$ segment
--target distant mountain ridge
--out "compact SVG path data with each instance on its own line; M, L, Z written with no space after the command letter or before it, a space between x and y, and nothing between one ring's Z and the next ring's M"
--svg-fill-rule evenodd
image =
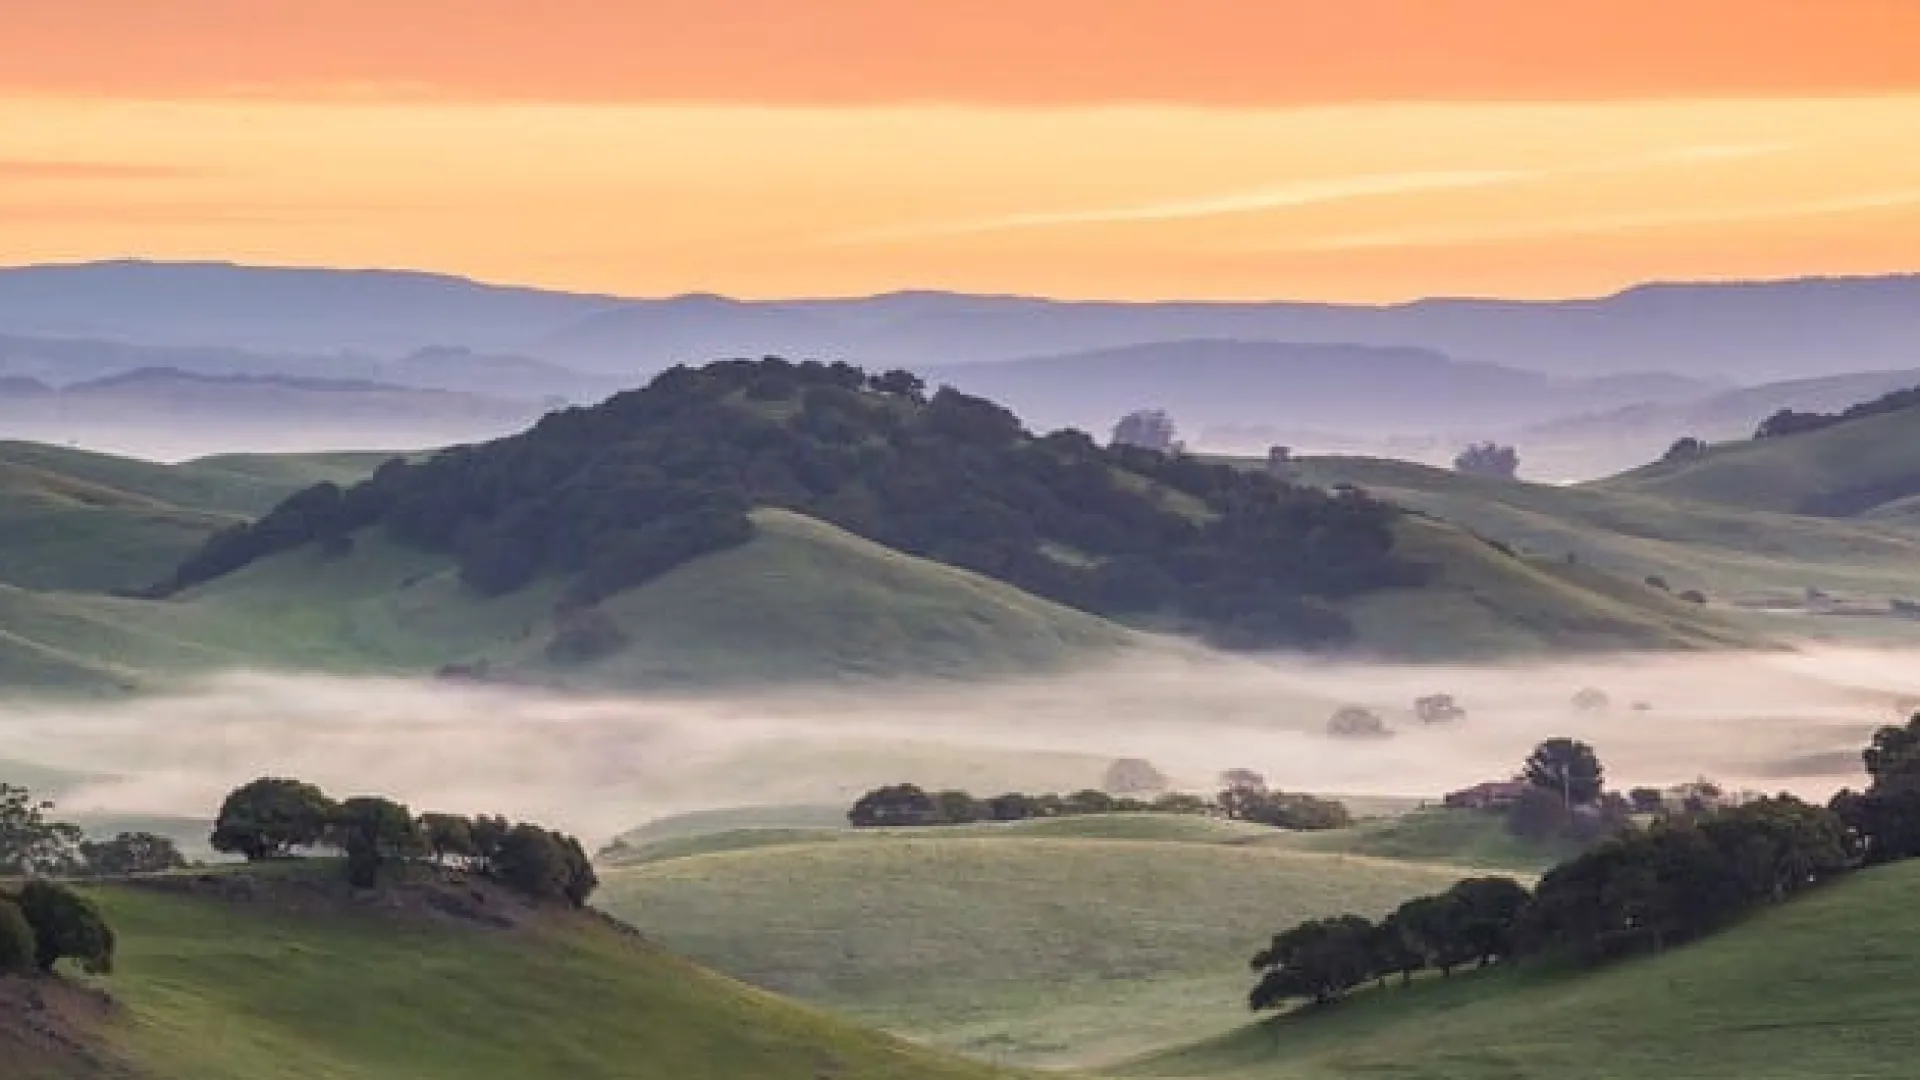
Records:
M914 292L859 298L755 302L704 294L649 300L490 285L447 275L396 271L297 269L124 261L0 269L0 333L299 352L357 350L392 356L436 346L528 354L591 371L626 375L719 356L787 355L919 368L1205 338L1434 349L1460 360L1501 364L1572 379L1655 369L1702 379L1771 380L1909 365L1920 330L1920 274L1723 283L1653 283L1598 298L1556 301L1438 298L1387 306L1288 302L1222 303L1124 303Z
M386 447L411 449L497 436L528 424L545 410L547 404L444 390L397 386L368 380L245 374L213 374L150 366L57 387L19 377L0 385L0 438L80 444L148 457L180 459L229 450L236 446L284 451Z
M1028 422L1046 428L1070 426L1100 433L1126 411L1149 405L1167 409L1188 434L1230 426L1358 430L1377 436L1451 431L1477 435L1489 428L1539 422L1579 409L1703 397L1727 388L1723 384L1661 373L1627 373L1597 378L1564 379L1499 364L1461 361L1434 349L1400 346L1334 345L1206 339L1164 342L1021 360L925 368L927 378L1009 404Z

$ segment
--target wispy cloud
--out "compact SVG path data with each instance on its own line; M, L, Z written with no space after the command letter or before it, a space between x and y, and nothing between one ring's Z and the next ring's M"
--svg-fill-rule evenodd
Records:
M1406 247L1429 247L1539 237L1565 237L1687 225L1736 223L1827 216L1920 205L1920 188L1830 198L1711 210L1601 214L1541 221L1491 221L1477 224L1416 226L1262 245L1262 250L1325 251Z
M1558 169L1494 168L1380 173L1304 181L1269 187L1122 206L1033 212L864 230L835 236L830 242L840 244L880 243L1074 226L1173 222L1296 208L1358 199L1532 183L1562 177L1637 171L1650 168L1752 159L1796 149L1794 142L1690 145Z
M846 243L881 242L1079 225L1170 222L1284 209L1362 198L1451 189L1486 187L1536 180L1548 175L1537 171L1504 169L1390 173L1362 175L1125 206L1071 210L1034 212L861 231L840 236L837 241Z

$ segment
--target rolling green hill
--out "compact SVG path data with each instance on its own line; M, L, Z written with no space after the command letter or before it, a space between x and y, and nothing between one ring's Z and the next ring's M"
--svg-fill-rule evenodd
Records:
M600 902L669 947L733 976L971 1056L1020 1064L1082 1065L1119 1058L1237 1022L1248 982L1244 959L1275 930L1307 916L1346 910L1377 912L1458 879L1460 869L1233 843L1244 827L1188 822L1186 835L1121 838L1136 825L1158 829L1170 823L1135 814L1130 821L1071 819L1024 826L922 830L916 835L735 833L676 843L683 855L605 871Z
M1819 430L1715 446L1699 457L1674 463L1654 464L1592 485L1604 490L1667 497L1738 508L1839 517L1856 516L1898 499L1920 494L1920 408L1906 408L1837 423Z
M588 664L560 665L546 657L559 581L488 598L462 586L446 558L363 535L350 555L332 559L311 548L285 553L163 602L0 588L0 678L21 686L96 689L137 686L233 666L348 673L427 673L448 663L488 660L502 676L585 686L635 687L891 674L950 675L1042 670L1133 643L1137 635L1097 618L1028 595L979 575L896 553L799 515L769 510L755 513L756 535L749 543L696 560L603 605L629 639L619 652Z
M1920 534L1877 523L1813 518L1692 501L1603 484L1560 487L1480 478L1405 462L1363 458L1309 458L1298 463L1301 481L1324 484L1351 483L1393 501L1535 554L1562 561L1571 553L1585 569L1606 571L1621 582L1633 584L1650 575L1664 576L1675 590L1699 588L1718 601L1799 600L1808 586L1884 602L1913 590L1912 566L1920 563ZM1782 445L1825 433L1781 439Z
M1420 982L1405 990L1363 991L1330 1009L1289 1014L1114 1070L1135 1077L1229 1080L1343 1080L1389 1076L1409 1080L1628 1080L1656 1076L1711 1080L1812 1080L1833 1077L1894 1079L1913 1075L1912 970L1920 960L1920 919L1910 899L1920 884L1920 865L1906 863L1864 872L1691 946L1588 973L1523 967Z
M202 545L214 531L264 511L294 491L324 480L351 482L367 475L378 463L378 455L243 456L169 465L34 443L0 441L0 583L41 590L101 591L147 587L165 579L179 562Z
M817 1080L824 1075L856 1080L981 1080L1004 1073L895 1042L710 974L588 915L524 915L511 929L467 922L429 910L311 899L293 885L259 889L249 900L141 885L92 890L120 938L117 971L100 985L114 995L114 1006L54 991L56 1031L69 1045L28 1035L0 1069L10 1080L63 1080L128 1075L147 1080L412 1080L550 1077L682 1080ZM0 999L0 1051L18 1035ZM488 906L514 903L495 892Z
M1589 650L1690 649L1761 646L1765 640L1761 634L1735 626L1714 613L1591 567L1505 551L1460 529L1431 519L1407 518L1397 527L1399 553L1435 567L1435 577L1419 589L1370 592L1345 607L1364 649L1377 655L1429 659L1469 659Z

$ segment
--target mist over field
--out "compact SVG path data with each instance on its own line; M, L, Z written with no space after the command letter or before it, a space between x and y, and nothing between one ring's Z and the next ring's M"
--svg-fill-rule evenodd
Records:
M688 696L593 698L425 681L235 674L165 696L118 704L12 703L0 708L0 741L7 759L79 774L58 792L62 813L209 817L228 788L260 774L298 775L338 796L382 792L424 809L499 812L555 823L595 843L658 814L719 806L844 801L871 785L899 780L988 791L1092 786L1113 756L1145 755L1181 785L1205 790L1224 767L1252 766L1286 789L1431 798L1453 787L1508 776L1540 738L1570 734L1595 744L1613 785L1669 784L1704 775L1728 785L1822 797L1859 776L1858 750L1875 727L1895 719L1898 699L1920 692L1920 657L1910 652L1816 649L1791 653L1603 658L1516 665L1439 667L1145 655L1079 674L998 682ZM1398 733L1387 740L1337 740L1323 733L1328 715L1347 703L1376 709ZM1449 692L1470 712L1464 721L1423 727L1410 712L1414 698ZM1610 694L1610 709L1580 713L1570 699L1585 686Z

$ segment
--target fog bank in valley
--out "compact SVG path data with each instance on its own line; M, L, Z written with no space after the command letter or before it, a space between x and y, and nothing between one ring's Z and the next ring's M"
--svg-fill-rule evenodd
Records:
M1146 756L1181 785L1204 790L1224 767L1252 766L1286 789L1432 798L1453 787L1508 776L1540 738L1570 734L1595 744L1615 785L1676 783L1702 774L1728 785L1822 796L1859 777L1858 750L1876 726L1896 719L1900 699L1920 694L1920 656L1905 652L1812 649L1800 653L1598 658L1520 665L1434 667L1145 655L1072 675L966 684L909 684L690 696L584 697L438 682L238 673L165 695L112 704L12 702L0 708L0 758L74 774L57 792L63 813L209 816L229 787L260 774L295 775L336 794L388 793L420 809L499 812L543 820L597 842L657 814L728 805L841 802L873 784L901 780L988 790L1090 787L1113 756ZM1337 740L1324 734L1330 712L1349 703L1376 709L1398 733L1388 740ZM1469 711L1463 721L1423 727L1411 714L1415 697L1449 692ZM1611 708L1582 713L1570 701L1584 687L1606 691Z

